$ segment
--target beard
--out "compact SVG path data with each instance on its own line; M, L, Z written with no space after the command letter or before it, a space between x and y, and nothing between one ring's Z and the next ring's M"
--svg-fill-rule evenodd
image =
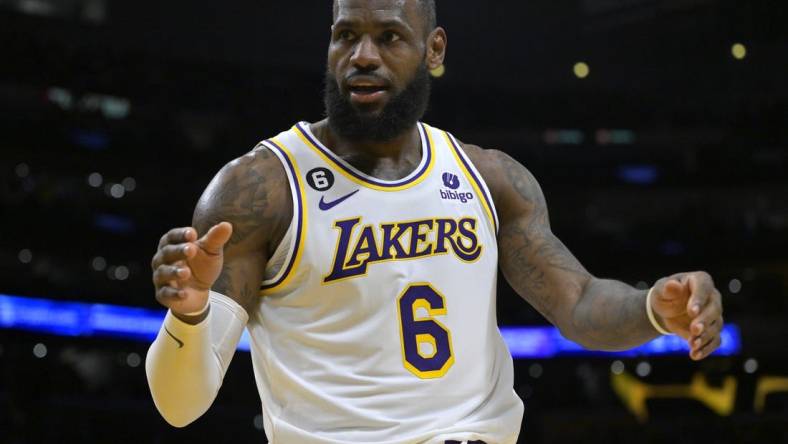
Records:
M414 126L424 115L428 106L431 87L431 81L426 64L421 64L414 77L402 91L392 96L379 112L366 111L353 105L348 96L340 91L335 75L327 72L325 79L324 102L330 128L341 137L351 141L384 142L392 140Z

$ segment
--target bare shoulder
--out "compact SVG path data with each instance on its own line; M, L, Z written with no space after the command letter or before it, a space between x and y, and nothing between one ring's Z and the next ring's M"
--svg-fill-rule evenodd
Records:
M496 149L486 149L476 145L461 142L462 148L479 171L490 190L500 216L505 219L508 214L514 212L518 214L544 204L544 198L542 190L533 174L522 164L504 152Z
M474 165L485 178L485 182L488 175L492 175L496 172L496 168L500 162L499 156L506 155L500 151L492 149L486 149L474 144L470 144L459 141L460 144L463 150L468 156Z
M213 225L222 221L230 222L233 226L233 234L226 248L245 251L256 250L271 254L283 237L289 225L293 212L291 195L285 170L278 158L269 149L259 146L253 150L229 162L219 171L203 193L196 207L193 218L193 226L202 234Z

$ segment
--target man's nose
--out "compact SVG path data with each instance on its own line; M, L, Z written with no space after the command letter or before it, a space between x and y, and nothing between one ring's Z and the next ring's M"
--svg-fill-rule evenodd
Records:
M367 71L369 70L373 70L379 67L381 63L380 54L377 46L374 41L369 35L365 35L360 40L356 46L350 61L352 65L358 69Z

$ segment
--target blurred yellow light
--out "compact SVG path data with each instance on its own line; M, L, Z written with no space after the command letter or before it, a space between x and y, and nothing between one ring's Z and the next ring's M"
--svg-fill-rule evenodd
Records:
M579 62L574 65L574 73L578 78L583 79L587 77L590 73L590 70L589 65L583 62Z
M731 48L731 52L734 58L741 60L745 58L747 54L747 49L743 44L739 43L735 43Z
M443 64L438 67L430 71L430 73L434 78L438 78L442 77L445 73L446 72L445 65L444 66Z

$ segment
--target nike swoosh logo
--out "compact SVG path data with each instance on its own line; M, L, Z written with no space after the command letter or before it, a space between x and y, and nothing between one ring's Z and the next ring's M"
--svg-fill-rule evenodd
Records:
M359 192L361 190L359 189L349 194L327 203L324 199L324 196L322 196L319 205L320 210L327 211L333 208L342 203Z
M184 344L184 343L173 335L165 326L164 328L167 334L174 340L178 343L178 348L182 348Z

